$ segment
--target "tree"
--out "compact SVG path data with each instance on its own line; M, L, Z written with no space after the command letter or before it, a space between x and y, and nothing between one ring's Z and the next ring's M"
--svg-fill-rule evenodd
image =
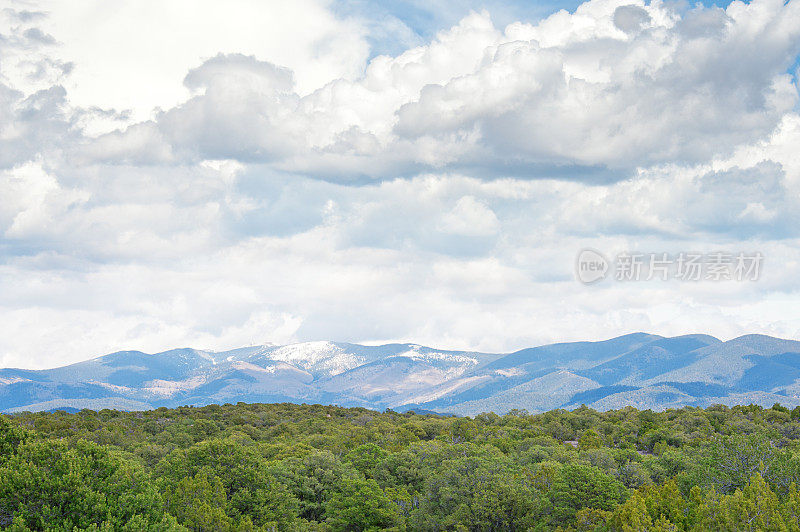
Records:
M617 480L595 467L578 464L567 464L561 468L559 476L553 484L547 495L552 505L552 520L554 524L566 525L575 518L577 511L583 508L592 508L604 510L611 510L626 498L627 492L624 486Z
M411 523L413 529L464 528L475 530L524 530L534 525L542 515L546 503L540 493L533 489L526 475L520 474L506 458L487 456L473 456L446 460L430 474L420 499L420 505L412 514Z
M683 496L674 481L671 480L660 486L651 486L633 493L629 499L615 508L608 522L613 530L685 530L691 528L690 509L690 504Z
M299 516L307 520L321 522L326 521L326 509L329 498L343 486L343 479L357 477L359 473L348 463L344 463L328 451L315 451L302 458L291 457L275 463L270 466L269 471L288 487L299 502Z
M354 449L345 456L345 460L349 461L360 472L367 477L373 477L376 469L383 460L388 456L388 452L382 449L373 443L367 443L359 446Z
M745 486L728 495L717 495L713 487L709 493L703 494L699 492L699 488L693 491L692 496L695 509L693 522L694 526L703 529L749 531L773 530L778 531L787 529L780 502L776 494L772 492L762 476L756 473Z
M225 498L224 513L238 524L244 516L249 516L256 526L270 526L287 527L296 520L299 509L299 502L284 483L270 471L268 461L260 455L251 439L231 437L198 443L184 450L173 451L158 464L156 471L159 476L162 490L166 493L181 492L183 480L194 477L196 486L205 488L197 492L201 497L196 504L206 502L205 482L220 483L224 490Z
M595 429L589 429L584 432L579 441L578 445L580 450L598 449L602 447L602 441L599 435Z
M796 464L791 462L788 455L776 447L770 439L762 434L720 436L710 442L701 459L701 467L697 472L700 481L708 485L712 485L722 493L729 493L742 488L749 483L755 473L785 493L791 483L800 480Z
M221 480L213 475L210 479L205 471L194 476L181 479L168 490L165 490L165 497L169 511L185 526L192 530L200 532L220 530L228 530L232 528L233 522L226 514L224 510L227 504L227 499L225 490Z
M368 479L345 477L339 490L333 493L326 505L326 523L335 531L359 532L389 528L397 525L400 521L396 506L392 502L384 493L373 479Z
M0 415L0 464L9 459L15 454L19 445L30 439L31 433L24 429L12 423L4 417Z
M764 479L760 474L756 473L745 487L722 499L721 505L725 528L733 530L773 530L777 531L787 529L781 515L779 500L776 494L772 492Z
M175 522L165 514L163 501L140 466L122 455L89 442L79 441L71 447L64 441L34 441L19 444L15 453L0 466L0 518L8 525L9 521L35 529L70 530L74 527L82 528L109 525L116 529L122 529L131 521L165 529L174 528Z

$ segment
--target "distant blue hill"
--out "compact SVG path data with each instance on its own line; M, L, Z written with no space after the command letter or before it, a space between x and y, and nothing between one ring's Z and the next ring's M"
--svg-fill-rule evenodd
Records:
M644 333L635 333L608 340L553 344L499 354L435 349L414 344L392 344L376 346L328 342L255 346L220 352L184 348L153 354L136 351L121 351L76 364L47 370L0 369L0 412L104 409L140 410L159 407L234 402L279 402L318 403L447 414L472 415L487 411L503 413L516 408L535 412L558 408L574 408L583 404L602 410L628 406L655 409L716 404L800 405L800 342L750 334L725 342L704 334L668 338Z

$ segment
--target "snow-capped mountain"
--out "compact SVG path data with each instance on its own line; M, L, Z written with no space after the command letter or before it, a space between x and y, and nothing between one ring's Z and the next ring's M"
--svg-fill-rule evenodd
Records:
M629 405L657 409L686 405L735 404L746 403L800 405L800 342L752 334L725 342L704 334L670 338L638 333L599 342L578 342L548 345L502 354L440 350L413 344L394 344L375 346L329 342L255 346L220 352L181 348L151 355L137 351L121 351L69 366L47 370L0 369L0 411L100 408L136 410L167 406L236 402L291 402L324 403L375 408L418 409L464 414L492 411L500 413L522 408L533 412L585 404L602 410Z

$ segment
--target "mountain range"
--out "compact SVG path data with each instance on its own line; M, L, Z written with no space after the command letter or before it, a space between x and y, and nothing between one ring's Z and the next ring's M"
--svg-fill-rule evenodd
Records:
M0 412L94 409L142 410L168 406L245 402L321 403L384 409L427 411L468 415L491 411L501 414L517 408L535 412L586 405L601 411L630 405L640 409L661 410L674 407L725 404L800 405L800 342L761 335L748 335L726 341L702 334L671 337L636 332L606 341L559 343L500 354L435 349L414 344L363 345L329 342L255 346L220 352L183 348L152 354L135 351L121 351L76 364L47 370L0 369Z

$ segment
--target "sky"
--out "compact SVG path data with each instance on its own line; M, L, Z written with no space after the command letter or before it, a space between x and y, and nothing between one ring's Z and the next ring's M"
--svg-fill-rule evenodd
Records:
M800 340L800 112L797 75L800 50L800 0L700 3L624 0L527 2L179 0L70 1L3 0L0 4L0 367L47 368L126 349L154 352L182 346L218 350L256 344L327 340L362 343L409 342L443 348L505 352L550 342L602 339L636 331L668 335L707 333L725 339L755 332ZM625 257L668 256L673 267L686 254L763 257L753 278L682 278L678 275L627 277L620 274ZM582 283L575 261L586 248L607 260L608 274L597 282Z

